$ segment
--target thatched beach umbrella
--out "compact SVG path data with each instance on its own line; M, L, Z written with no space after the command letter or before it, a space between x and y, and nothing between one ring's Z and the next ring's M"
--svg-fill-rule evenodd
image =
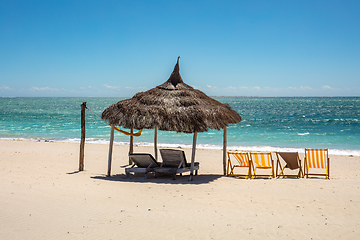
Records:
M155 157L157 157L156 137L157 129L165 131L172 131L188 133L194 133L193 149L191 163L192 168L194 163L197 132L205 132L211 129L224 129L224 133L225 153L226 151L226 127L230 124L234 124L241 121L240 115L229 106L209 97L204 93L184 83L179 72L179 57L171 75L166 82L158 86L147 91L135 94L132 98L120 101L104 110L102 114L102 119L108 122L112 126L116 125L131 129L155 129Z

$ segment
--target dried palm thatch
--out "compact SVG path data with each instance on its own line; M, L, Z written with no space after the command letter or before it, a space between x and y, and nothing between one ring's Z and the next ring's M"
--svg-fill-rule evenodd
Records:
M156 87L144 92L140 92L133 96L132 98L120 101L104 110L102 114L102 119L112 124L127 128L144 129L153 129L156 127L160 130L182 132L186 133L203 132L208 131L208 129L215 129L219 130L231 124L237 123L241 121L241 116L228 105L209 97L204 93L184 83L179 72L179 57L171 75L166 82Z

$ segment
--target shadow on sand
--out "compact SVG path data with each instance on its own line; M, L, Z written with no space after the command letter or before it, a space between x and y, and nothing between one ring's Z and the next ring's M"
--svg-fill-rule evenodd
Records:
M80 173L82 171L76 171L67 173L66 174L70 175Z
M147 175L147 178L144 177L144 175L133 175L129 178L127 178L125 174L119 174L108 177L104 175L102 176L94 176L90 178L108 181L125 182L147 183L168 184L190 184L194 185L201 184L206 184L214 181L224 176L222 175L208 174L204 174L198 175L193 177L193 181L189 181L190 177L189 175L177 176L175 180L173 180L171 176L164 175L156 178L155 179L154 175Z

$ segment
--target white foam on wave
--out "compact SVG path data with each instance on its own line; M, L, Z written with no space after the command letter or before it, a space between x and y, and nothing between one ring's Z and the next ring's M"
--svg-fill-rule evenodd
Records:
M311 133L308 132L304 132L306 133L298 133L299 136L309 135Z
M253 151L274 152L278 151L279 152L295 152L304 153L305 148L278 147L271 146L228 146L226 150L239 151ZM10 140L31 141L52 142L61 142L80 143L80 138L64 139L38 138L0 138ZM360 156L360 150L333 149L329 149L329 154L333 155L352 156ZM192 144L175 144L159 143L157 147L176 148L192 148ZM201 144L197 144L196 149L223 149L223 145ZM85 143L94 144L109 144L109 140L91 138L87 138ZM136 142L135 145L138 146L149 146L153 147L155 143L149 142ZM117 145L129 145L129 142L121 142L115 141L114 144Z

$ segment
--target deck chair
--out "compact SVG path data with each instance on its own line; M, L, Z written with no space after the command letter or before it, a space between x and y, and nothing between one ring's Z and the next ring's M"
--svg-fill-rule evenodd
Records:
M191 171L191 164L186 162L185 152L181 150L169 149L160 149L160 153L163 161L160 167L155 168L155 176L156 178L158 173L170 174L174 175L173 176L174 181L176 179L176 175L178 174L182 175L182 173ZM195 161L194 165L195 175L199 174L198 173L199 167L199 163Z
M274 166L272 157L271 152L250 152L249 154L250 156L252 169L253 173L252 174L252 178L261 177L268 177L273 178L274 176ZM270 174L256 174L256 170L259 169L270 169Z
M309 149L305 148L305 155L304 170L304 174L306 178L313 177L319 177L323 176L327 179L329 179L329 164L328 149Z
M229 151L227 152L228 156L228 161L227 172L227 176L234 177L241 177L250 178L251 176L251 161L250 161L248 153L244 152L237 152ZM247 173L246 174L234 173L234 169L237 168L245 168L247 169Z
M303 173L302 168L301 161L299 157L298 152L276 152L277 159L276 172L276 176L279 177L295 177L299 178L303 177ZM286 168L292 170L296 170L298 174L285 174L284 171ZM286 163L282 165L281 164L281 160ZM280 169L280 174L279 171L279 167Z
M132 153L128 155L133 164L131 167L125 169L126 176L129 177L131 172L134 173L144 173L146 178L146 173L150 172L154 172L155 167L160 167L160 163L157 162L151 154L143 153Z

